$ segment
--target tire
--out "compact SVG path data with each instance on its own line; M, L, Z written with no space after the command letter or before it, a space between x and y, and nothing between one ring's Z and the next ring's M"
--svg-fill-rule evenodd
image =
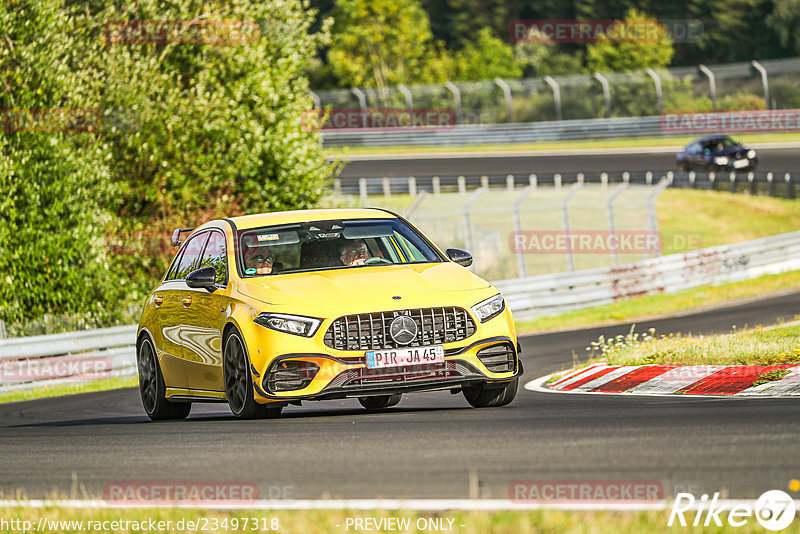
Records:
M230 408L234 416L239 419L261 419L277 417L281 413L282 405L275 406L271 404L261 404L255 401L250 363L245 346L238 331L234 330L224 339L223 364L223 371L226 397Z
M516 378L503 387L487 388L485 383L467 387L462 390L465 397L469 404L475 408L496 407L504 406L512 402L516 395L518 387L518 378Z
M377 396L359 397L358 400L363 407L369 411L375 411L380 410L394 406L398 404L402 398L402 394L396 394L394 395L385 395Z
M170 402L165 395L166 389L165 384L152 341L146 337L140 342L137 354L137 364L139 379L139 386L140 394L145 411L151 420L177 420L184 419L189 415L191 408L191 402Z

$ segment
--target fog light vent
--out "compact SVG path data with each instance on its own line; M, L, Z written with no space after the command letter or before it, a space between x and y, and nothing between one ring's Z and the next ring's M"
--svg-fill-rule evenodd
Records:
M509 344L501 344L484 348L478 351L477 356L490 372L500 373L507 372L511 372L515 371L515 353L513 347Z
M282 360L272 365L270 369L264 378L263 382L267 390L273 392L298 390L307 387L319 371L319 367L316 363L299 360Z

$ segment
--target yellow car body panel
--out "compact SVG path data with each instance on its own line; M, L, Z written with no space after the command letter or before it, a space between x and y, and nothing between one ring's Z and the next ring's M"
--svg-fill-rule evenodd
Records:
M422 263L374 265L360 267L280 273L254 277L243 277L237 262L237 232L255 228L312 221L374 219L399 219L396 215L381 210L355 209L351 210L308 210L255 215L210 222L192 231L187 240L207 230L224 231L227 263L227 280L212 292L202 288L190 288L184 281L163 279L147 298L140 323L139 340L146 336L152 340L169 397L200 401L225 398L222 339L231 328L238 330L245 345L250 364L255 400L260 403L288 402L294 400L358 396L359 388L350 391L328 390L333 381L347 371L363 372L365 350L338 350L325 343L324 336L334 321L343 316L405 310L461 308L474 323L475 331L464 339L443 344L445 361L468 365L476 374L470 380L507 382L518 377L521 371L517 355L518 346L512 312L506 307L496 316L482 323L471 309L474 305L499 294L496 288L467 269L451 261L433 243L427 243L442 257L442 261ZM288 391L267 391L265 378L273 362L299 360L316 364L320 370L304 388ZM253 321L264 312L312 317L322 321L313 337L305 337L268 328ZM505 342L513 347L515 363L511 372L491 372L478 356L480 349ZM460 381L442 380L440 385L434 382L421 389L451 389L459 387ZM400 381L383 384L390 389L411 387L415 385ZM371 387L366 392L373 395L377 390Z

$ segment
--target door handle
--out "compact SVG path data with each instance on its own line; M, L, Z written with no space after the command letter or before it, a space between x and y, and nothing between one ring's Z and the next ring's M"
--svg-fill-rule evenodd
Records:
M187 296L182 299L182 302L184 306L188 306L191 305L192 301L192 297L191 296Z
M153 300L153 301L156 306L160 306L163 302L164 298L160 295L156 295Z

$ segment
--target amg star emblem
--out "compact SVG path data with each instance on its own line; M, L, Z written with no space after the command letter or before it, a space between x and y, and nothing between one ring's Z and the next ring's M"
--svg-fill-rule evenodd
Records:
M390 325L390 335L395 342L401 345L407 345L413 341L416 338L418 330L417 325L411 317L404 315L402 315L395 318Z
M402 298L399 296L393 296L393 298L392 296L393 300L399 300Z

